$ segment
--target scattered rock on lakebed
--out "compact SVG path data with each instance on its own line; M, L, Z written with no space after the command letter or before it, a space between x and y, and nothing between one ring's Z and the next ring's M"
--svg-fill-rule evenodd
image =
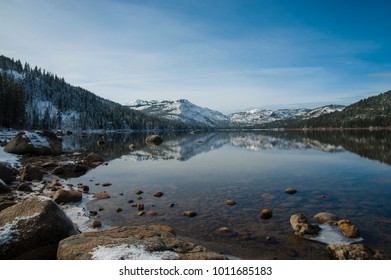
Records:
M155 193L154 196L159 198L163 196L165 194L163 192L159 191Z
M233 206L237 204L236 203L234 200L229 200L231 199L227 200L226 199L225 204L229 206Z
M287 188L283 191L287 194L291 194L290 195L297 193L297 190L293 188Z
M272 210L268 208L266 208L262 210L261 209L260 214L262 219L270 219L272 216Z
M136 189L132 192L137 195L141 195L143 192L143 191L139 189Z
M184 211L183 214L183 216L192 217L194 217L198 214L194 211Z
M100 193L96 193L95 196L96 198L101 199L107 199L111 197L108 193L104 192L98 192Z

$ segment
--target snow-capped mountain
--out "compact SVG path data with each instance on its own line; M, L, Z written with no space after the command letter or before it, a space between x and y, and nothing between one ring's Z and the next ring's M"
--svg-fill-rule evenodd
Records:
M303 116L310 111L307 109L280 109L276 110L262 109L253 109L242 112L234 113L228 116L232 124L263 124L281 120L288 119L294 117Z
M298 109L280 109L276 110L262 109L254 109L236 113L230 114L229 117L230 123L234 125L246 125L263 124L290 119L306 119L313 118L317 117L321 115L343 110L346 107L338 105L328 105L312 109L306 109L302 108Z
M199 125L204 126L215 127L223 125L228 122L228 117L221 113L207 108L203 108L196 105L185 99L181 99L176 101L171 101L165 100L161 101L153 100L149 101L139 100L134 100L126 104L129 108L140 111L147 114L171 120L175 120L180 121L189 125Z

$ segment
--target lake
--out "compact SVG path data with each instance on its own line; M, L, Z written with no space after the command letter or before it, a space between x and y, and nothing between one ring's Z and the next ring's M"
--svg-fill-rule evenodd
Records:
M328 259L326 245L302 239L294 235L289 220L293 213L302 213L309 219L319 212L330 212L342 219L348 219L358 226L365 243L373 249L378 249L387 256L391 256L391 143L391 131L255 131L163 134L164 142L159 146L149 146L144 144L145 135L122 133L105 135L106 144L97 146L98 135L90 135L86 140L77 135L64 138L64 149L93 151L103 156L109 164L99 166L81 177L68 180L73 184L84 183L90 187L90 192L106 191L111 195L110 199L93 200L88 205L88 210L98 210L98 217L103 224L111 226L157 224L164 224L173 227L178 236L183 239L201 244L212 250L244 259ZM139 215L133 203L143 203L146 211L155 211L157 216ZM260 218L260 209L272 208L273 218L266 220ZM191 218L181 215L186 210L196 211L197 216ZM283 192L288 187L295 188L298 192L292 196ZM237 203L232 207L225 204L225 200L233 200ZM224 234L218 230L225 226L232 231ZM127 148L132 142L138 148L132 152ZM158 191L165 193L161 198L153 196ZM144 191L140 196L134 193L135 188ZM111 186L103 187L102 182L111 182ZM117 213L116 208L123 208Z

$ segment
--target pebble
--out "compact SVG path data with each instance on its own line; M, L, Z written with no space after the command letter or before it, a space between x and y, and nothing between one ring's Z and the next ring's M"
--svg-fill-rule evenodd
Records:
M102 225L101 221L100 221L96 219L94 221L93 219L91 226L94 228L101 227Z
M184 211L183 214L185 216L190 217L194 217L198 214L196 212L192 211Z
M171 208L172 208L176 205L174 203L170 203L169 206Z
M137 214L139 216L141 216L145 214L145 211L141 210L142 211L138 211Z
M143 193L144 192L139 189L135 189L133 192L134 194L139 195Z
M89 211L90 215L94 216L98 214L98 212L96 211Z
M154 196L160 198L158 197L162 197L164 194L165 193L159 191L155 193Z
M156 216L158 213L154 211L148 211L146 214L150 216Z
M232 229L231 229L227 227L220 227L218 230L218 232L223 233L232 233Z
M137 206L137 210L140 211L144 210L144 204L140 203L135 206Z
M132 200L128 200L127 203L131 204L135 201Z
M117 213L122 212L123 209L121 208L116 208L116 211Z
M236 202L232 200L226 200L225 203L226 205L233 206L237 203Z
M288 188L283 191L287 194L294 194L298 191L296 189L292 188Z
M268 208L264 208L266 209L261 210L260 214L262 219L270 219L272 216L272 210Z
M89 191L89 186L85 185L82 186L83 192L84 193L88 193Z
M97 193L96 196L95 194L96 198L102 199L106 199L110 198L110 195L108 193L104 192L99 192L101 193Z
M103 185L101 186L106 187L113 185L112 184L108 182L105 182L101 184Z

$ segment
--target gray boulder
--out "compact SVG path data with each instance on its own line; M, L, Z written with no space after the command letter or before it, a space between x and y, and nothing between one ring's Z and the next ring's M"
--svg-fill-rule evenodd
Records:
M38 131L32 132L24 131L17 134L14 139L9 142L4 149L5 152L16 154L46 155L58 155L62 153L62 140L56 136L54 132L43 130L45 131Z
M13 206L8 207L0 212L0 259L55 259L59 241L63 239L78 233L72 222L54 201L46 197L40 196L27 199Z

